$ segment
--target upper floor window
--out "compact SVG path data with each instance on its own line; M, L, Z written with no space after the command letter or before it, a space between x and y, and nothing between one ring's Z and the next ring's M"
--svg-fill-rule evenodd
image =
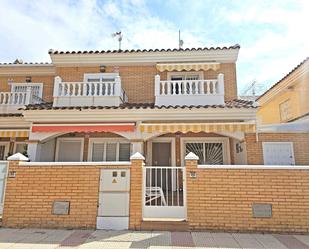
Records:
M118 77L118 73L93 73L89 74L84 74L84 82L102 83L107 82L114 82L116 77L117 75Z
M168 80L176 81L187 80L202 80L203 78L203 72L174 72L169 72L167 76L168 78Z
M279 108L280 114L280 118L282 122L286 121L292 118L291 102L289 98L288 100L284 101L285 102L280 103Z

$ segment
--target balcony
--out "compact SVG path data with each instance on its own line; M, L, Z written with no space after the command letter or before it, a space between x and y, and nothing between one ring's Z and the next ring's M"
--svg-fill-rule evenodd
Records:
M26 91L18 92L0 92L0 113L17 113L22 112L19 109L26 105L31 104L35 104L39 103L43 100L35 95L34 95L33 91L31 87L26 87Z
M170 105L174 106L179 105L215 105L224 104L224 74L219 74L217 79L207 80L168 80L164 81L160 80L160 76L158 75L155 76L155 104L159 106L166 105Z
M120 76L116 76L114 80L107 81L101 82L63 82L61 78L57 76L54 83L54 91L53 95L54 99L53 106L57 107L66 106L119 106L120 104L129 101L124 91L121 86L121 80Z

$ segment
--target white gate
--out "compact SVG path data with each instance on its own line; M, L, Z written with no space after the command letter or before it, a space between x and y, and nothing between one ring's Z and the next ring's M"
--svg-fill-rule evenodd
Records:
M0 161L0 215L2 215L3 211L4 196L6 180L7 170L7 162Z
M293 143L289 142L263 142L263 154L264 164L267 165L295 165L294 155L293 148Z
M186 220L186 195L185 172L185 167L161 166L148 166L143 168L143 219L165 219Z

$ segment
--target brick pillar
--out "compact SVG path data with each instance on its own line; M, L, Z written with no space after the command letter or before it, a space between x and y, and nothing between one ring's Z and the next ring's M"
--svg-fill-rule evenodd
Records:
M191 219L197 215L198 211L199 210L195 210L196 208L195 202L196 196L195 196L198 192L198 186L196 183L196 179L198 176L198 172L197 168L199 157L193 153L191 151L185 158L186 178L186 185L187 205L187 220L190 226L191 224Z
M12 207L9 205L10 199L15 199L20 197L16 195L16 178L18 174L18 167L20 162L24 161L28 161L29 159L20 153L17 153L7 158L9 162L8 167L8 175L6 178L6 183L4 199L3 216L3 226L8 226L9 223L8 220L10 217L10 213L14 208L14 206Z
M143 166L145 157L138 152L137 152L130 157L131 162L130 181L130 209L129 216L130 214L129 221L129 229L134 230L140 230L141 228L143 203L142 198L143 190L142 192L143 186Z

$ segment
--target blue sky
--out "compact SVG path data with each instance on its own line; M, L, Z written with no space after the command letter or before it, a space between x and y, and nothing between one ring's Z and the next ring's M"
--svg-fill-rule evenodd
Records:
M29 62L50 61L47 51L51 48L59 50L90 50L117 49L117 42L110 34L121 29L124 35L122 49L139 48L173 48L178 46L178 30L181 29L185 47L218 46L225 46L237 43L241 45L237 68L238 86L240 95L246 85L255 80L262 89L266 89L280 79L294 67L309 55L309 1L305 0L261 0L257 1L235 0L193 0L189 1L173 0L121 0L117 1L109 0L45 0L41 1L13 0L0 0L0 28L1 32L0 47L0 62L13 62L17 57Z

